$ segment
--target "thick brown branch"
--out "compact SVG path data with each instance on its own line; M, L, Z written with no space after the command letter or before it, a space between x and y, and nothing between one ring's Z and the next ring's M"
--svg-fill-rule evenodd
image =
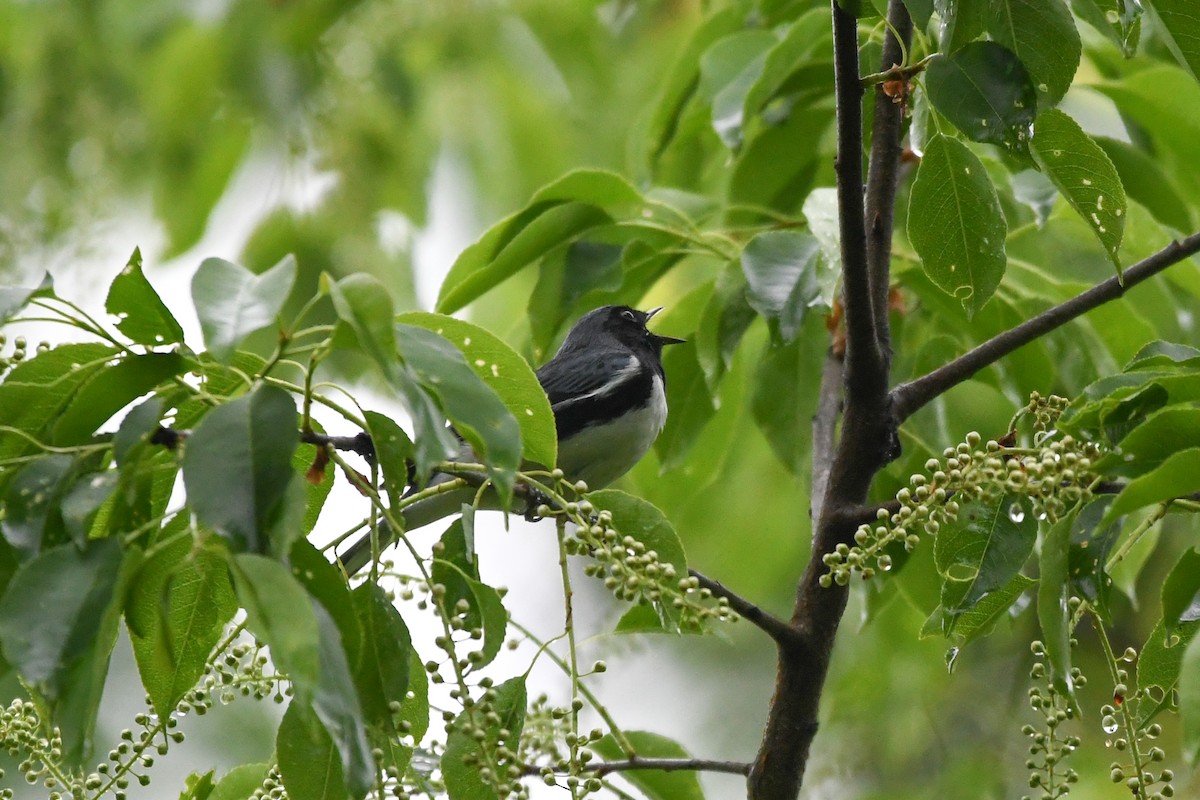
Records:
M861 86L859 74L857 19L832 0L835 82L837 117L837 145L836 164L845 321L847 330L846 381L848 393L872 391L881 358L872 308L872 290L867 262L866 237L864 220Z
M694 569L689 569L689 575L698 580L701 587L709 590L714 596L726 599L730 607L744 619L762 630L780 644L795 638L795 632L784 622L750 601L733 592L717 581L710 578Z
M1178 241L1174 241L1164 248L1125 270L1120 280L1115 276L1068 300L988 340L963 355L923 376L892 389L893 407L897 421L902 421L934 399L1010 353L1089 311L1101 305L1124 295L1131 288L1171 266L1200 251L1200 231Z
M885 361L890 340L888 315L889 309L890 265L896 191L900 172L901 136L903 121L903 94L893 98L881 84L875 86L872 143L865 200L866 210L867 256L875 330L879 348L885 352ZM912 33L912 20L901 0L890 0L888 14L894 25L886 35L882 55L883 64L898 64L907 51Z
M842 427L816 523L809 562L799 582L791 624L797 634L789 644L780 644L776 685L760 750L748 781L750 800L794 800L798 796L812 742L816 734L820 701L838 627L849 595L845 586L821 587L818 580L826 571L821 558L842 542L850 542L856 527L842 519L842 509L862 505L873 477L896 452L895 424L887 391L891 340L886 318L890 273L892 215L899 169L900 113L889 101L884 108L877 104L871 152L871 182L865 206L862 161L861 85L858 75L856 20L833 0L835 81L837 93L838 156L837 167L843 262L843 288L846 313L845 407ZM889 2L889 21L907 39L912 24L901 1ZM884 69L899 60L899 43L889 36Z

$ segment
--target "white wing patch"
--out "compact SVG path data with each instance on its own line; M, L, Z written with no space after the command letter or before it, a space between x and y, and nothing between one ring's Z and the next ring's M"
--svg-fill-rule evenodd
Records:
M630 356L625 365L614 372L605 383L593 390L584 394L561 401L555 406L563 407L579 401L606 396L614 392L625 383L639 373L640 363L635 356Z
M592 490L604 487L628 471L648 450L663 428L668 415L662 379L654 375L651 400L646 406L631 412L612 422L584 429L560 444L558 464L570 478L584 480Z

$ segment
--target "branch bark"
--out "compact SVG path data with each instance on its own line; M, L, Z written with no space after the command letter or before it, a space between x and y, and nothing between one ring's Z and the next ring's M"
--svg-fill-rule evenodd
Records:
M1089 311L1103 304L1121 297L1130 289L1167 268L1200 251L1200 231L1174 242L1125 270L1119 278L1115 276L1013 328L999 334L957 358L921 377L897 387L892 391L893 411L898 422L903 421L929 402L1010 353Z
M890 274L892 215L899 167L901 111L877 86L870 185L866 206L863 197L861 94L856 19L832 0L838 139L837 171L847 337L844 383L845 404L841 438L837 443L823 498L816 500L819 510L809 561L799 582L791 625L797 636L779 646L777 677L763 740L748 782L750 800L794 800L798 796L813 738L817 733L819 704L838 626L845 610L848 590L840 585L822 589L818 581L825 570L822 557L853 537L855 528L843 519L842 509L863 505L873 476L895 453L896 436L888 392L890 337L886 316ZM901 0L890 0L888 14L894 30L907 40L912 24ZM883 50L883 69L901 60L901 43L889 33Z
M749 622L762 630L777 642L785 643L796 636L788 624L753 603L730 590L719 582L693 569L689 569L689 575L699 581L701 587L709 590L714 596L725 598L732 609Z

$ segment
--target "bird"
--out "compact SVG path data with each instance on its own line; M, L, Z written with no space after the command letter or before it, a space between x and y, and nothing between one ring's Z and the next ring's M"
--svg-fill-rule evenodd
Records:
M604 488L625 474L645 455L665 425L667 417L666 377L662 361L663 348L686 340L654 333L646 326L664 307L642 311L623 305L606 305L588 312L573 325L555 355L534 373L547 396L554 416L558 443L557 466L568 480L585 483L589 491ZM476 489L467 488L460 499L451 491L405 508L404 518L408 528L419 527L456 511L473 497ZM352 576L370 561L370 537L362 537L338 557L345 571ZM449 480L449 476L435 475L429 483ZM472 460L472 454L464 452L462 460Z
M605 487L631 469L646 453L666 424L667 410L662 352L666 345L682 343L686 340L652 333L646 325L663 307L642 312L623 305L608 305L589 312L577 321L552 359L536 371L537 378L547 395L554 415L559 446L558 466L569 479L585 482L591 490Z

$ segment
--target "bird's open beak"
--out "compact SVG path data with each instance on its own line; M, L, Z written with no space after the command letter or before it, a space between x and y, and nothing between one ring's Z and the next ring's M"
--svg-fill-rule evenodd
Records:
M654 334L650 334L663 346L671 344L685 343L687 340L679 338ZM664 307L660 306L645 312L647 322L663 310Z

